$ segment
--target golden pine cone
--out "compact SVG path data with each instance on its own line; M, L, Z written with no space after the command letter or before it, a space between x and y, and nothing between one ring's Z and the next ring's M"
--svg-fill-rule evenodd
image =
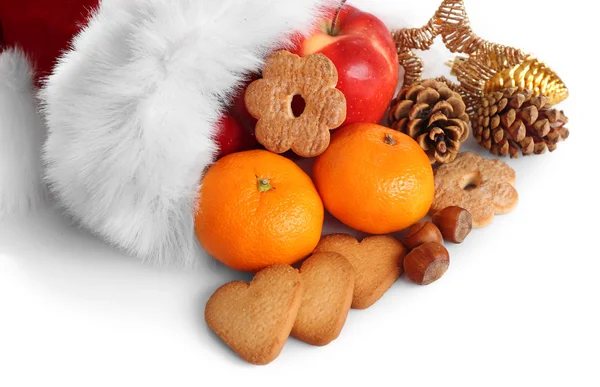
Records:
M450 163L455 159L459 152L461 145L467 138L469 134L469 117L466 111L466 107L461 95L450 89L447 84L441 81L430 79L410 86L401 90L398 95L392 102L389 117L390 127L406 134L416 140L429 157L431 163Z
M483 93L486 94L495 91L500 91L507 88L517 87L521 90L529 90L533 91L534 95L545 95L549 100L549 104L554 105L563 101L568 97L569 93L566 86L557 74L544 63L533 57L529 57L524 61L511 68L506 69L497 73L486 82L483 89Z
M478 142L485 148L495 155L517 158L520 152L524 155L541 154L548 150L552 152L556 149L557 143L569 137L569 131L564 125L569 121L563 112L556 109L552 109L548 98L544 96L535 96L533 91L528 90L522 91L515 87L489 93L483 97L472 118L473 133Z

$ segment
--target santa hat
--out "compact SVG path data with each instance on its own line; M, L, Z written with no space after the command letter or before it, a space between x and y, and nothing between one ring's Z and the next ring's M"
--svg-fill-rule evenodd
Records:
M266 55L275 47L285 47L293 33L306 33L319 12L339 2L332 0L103 0L92 12L70 47L62 54L38 93L32 64L18 48L21 36L12 36L0 55L0 217L17 216L39 209L45 201L47 187L53 201L76 223L131 254L159 264L192 265L197 255L193 224L195 204L203 170L214 161L216 152L217 120L246 75L259 69ZM57 12L67 12L60 1L44 2ZM85 1L68 3L82 6L75 15L86 15ZM9 28L12 20L0 20L0 27ZM0 8L0 19L11 14ZM34 58L38 53L27 51Z

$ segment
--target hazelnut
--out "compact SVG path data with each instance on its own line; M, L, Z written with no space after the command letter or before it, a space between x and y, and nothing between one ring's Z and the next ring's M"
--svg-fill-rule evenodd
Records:
M413 249L427 242L434 242L441 243L443 242L443 238L442 234L436 225L430 222L420 222L410 227L407 234L405 238L405 244L408 249Z
M433 215L432 220L435 225L439 228L445 240L455 243L462 243L471 232L473 225L472 217L468 210L456 206L452 206L442 210Z
M449 266L449 253L443 245L435 242L427 242L413 250L407 255L404 261L404 270L411 281L420 285L428 285L436 281L443 276Z

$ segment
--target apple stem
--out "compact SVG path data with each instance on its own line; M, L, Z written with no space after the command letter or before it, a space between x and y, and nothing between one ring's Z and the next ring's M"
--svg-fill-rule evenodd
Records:
M334 16L331 27L331 32L329 33L333 36L337 35L336 34L335 30L338 20L340 13L347 0L341 0L340 4Z

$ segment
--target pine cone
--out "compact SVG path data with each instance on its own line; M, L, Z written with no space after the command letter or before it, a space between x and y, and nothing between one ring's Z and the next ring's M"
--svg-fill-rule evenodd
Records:
M416 140L429 157L431 163L451 163L456 157L462 144L467 138L469 134L469 117L466 113L466 108L461 96L456 92L450 89L446 83L431 78L401 90L397 97L392 102L389 118L390 124L392 128L407 134Z
M551 109L548 98L544 96L535 96L531 90L521 91L517 88L508 88L503 90L487 94L482 98L481 103L472 118L472 123L474 135L478 142L493 154L515 158L519 157L519 151L524 155L541 154L548 150L552 152L556 149L557 143L569 137L569 130L564 125L569 121L563 112L556 109Z

